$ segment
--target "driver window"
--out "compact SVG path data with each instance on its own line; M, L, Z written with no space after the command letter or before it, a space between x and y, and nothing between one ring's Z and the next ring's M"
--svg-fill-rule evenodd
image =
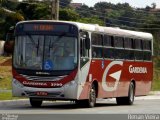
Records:
M87 36L89 36L88 32L81 32L80 35L80 53L81 57L87 57L88 59L89 55L89 51L90 50L86 49L86 41L85 40Z

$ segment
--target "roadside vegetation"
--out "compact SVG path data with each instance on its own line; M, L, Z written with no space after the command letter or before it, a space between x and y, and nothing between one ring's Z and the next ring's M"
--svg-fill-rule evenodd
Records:
M160 91L160 57L155 57L154 60L154 70L153 77L152 90L155 91Z

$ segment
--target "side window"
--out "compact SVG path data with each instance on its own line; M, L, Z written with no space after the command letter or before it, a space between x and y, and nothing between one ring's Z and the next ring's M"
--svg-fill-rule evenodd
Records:
M93 32L91 37L92 39L92 45L100 45L101 47L102 43L102 35L100 34L94 33Z
M141 50L142 48L142 41L139 39L135 39L135 40L134 44L135 42L134 46L135 44L135 49L137 49Z
M142 41L143 45L143 49L146 50L151 50L151 41L147 40L144 40Z
M124 38L122 37L115 36L114 39L114 47L124 48L123 47L123 42Z
M114 59L115 57L115 49L113 48L104 48L104 58Z
M125 38L124 41L124 47L127 48L132 49L133 47L133 39L129 38Z
M114 46L113 43L113 36L105 35L104 34L104 38L103 45L107 47L113 47Z
M137 51L139 50L135 51L135 60L143 60L143 51Z
M124 55L124 59L130 60L134 60L134 52L133 47L134 49L133 44L133 39L131 38L125 38L124 41L124 49L125 47Z
M151 51L151 41L147 40L144 40L142 41L143 45L143 50L144 58L143 59L147 61L150 61L151 59L152 54Z
M92 45L92 57L95 58L102 58L103 56L103 50L102 46L103 36L102 34L92 33L91 37Z
M125 53L124 57L125 59L130 60L134 60L134 50L125 50L124 55Z
M81 57L89 57L89 50L86 49L86 43L85 39L88 34L87 32L81 32L80 35L80 53Z
M102 47L92 47L92 57L95 58L102 58L103 56L102 55L103 51Z
M151 55L152 57L151 52L152 51L144 51L144 60L150 61L151 59Z

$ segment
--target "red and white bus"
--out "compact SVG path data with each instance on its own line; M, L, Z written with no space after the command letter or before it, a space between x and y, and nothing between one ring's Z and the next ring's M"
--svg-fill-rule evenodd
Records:
M43 20L37 20L35 21L28 21L20 22L16 25L15 32L15 42L13 58L13 79L12 83L13 89L13 96L29 97L31 105L34 107L39 107L44 100L75 100L78 105L82 103L88 107L94 107L96 102L96 98L116 98L118 104L125 104L132 105L134 101L134 96L138 96L147 95L151 88L153 73L153 64L151 59L153 52L153 36L149 33L139 32L120 29L121 28L104 27L96 25L79 23L77 22L55 21Z

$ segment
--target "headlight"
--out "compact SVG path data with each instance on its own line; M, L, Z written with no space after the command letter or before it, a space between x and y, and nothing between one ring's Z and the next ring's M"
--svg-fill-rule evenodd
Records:
M23 86L18 80L14 79L13 78L13 83L17 86L22 88Z
M75 80L74 80L70 82L65 85L65 87L69 87L75 85L76 84Z

